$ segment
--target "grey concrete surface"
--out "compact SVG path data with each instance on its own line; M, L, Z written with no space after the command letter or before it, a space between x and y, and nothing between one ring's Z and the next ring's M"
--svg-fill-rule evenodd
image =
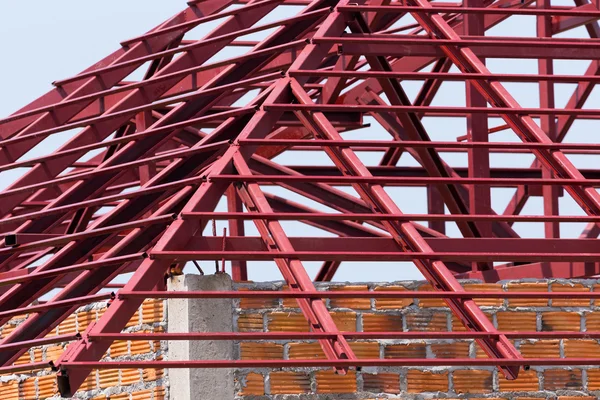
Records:
M231 332L233 328L233 303L231 299L169 299L167 303L168 323L168 332L178 333L185 332ZM227 369L169 369L170 389L170 400L214 400L219 399L228 400L234 398L234 377L233 370ZM234 359L234 346L232 341L169 341L168 352L168 360ZM168 283L168 291L201 291L232 290L232 279L226 273L216 275L184 275L171 278Z

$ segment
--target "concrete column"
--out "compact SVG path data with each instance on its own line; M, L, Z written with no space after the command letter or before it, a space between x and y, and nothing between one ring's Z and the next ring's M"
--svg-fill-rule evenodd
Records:
M178 333L185 332L231 332L233 328L233 305L231 299L169 299L167 303L168 332ZM227 369L169 369L170 391L170 400L199 400L234 399L234 379L233 370ZM233 359L234 355L233 341L169 341L168 348L168 360ZM186 275L176 276L168 281L168 291L225 291L232 290L232 281L229 275L222 274L216 275Z

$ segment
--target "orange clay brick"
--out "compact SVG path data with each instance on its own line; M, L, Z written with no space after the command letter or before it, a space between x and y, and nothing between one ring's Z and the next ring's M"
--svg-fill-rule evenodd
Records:
M270 380L270 394L295 394L310 393L310 378L307 374L298 372L273 372L269 374Z
M592 286L592 290L593 292L597 291L600 291L600 284L595 284ZM596 307L600 306L600 300L598 299L592 299L592 304L596 306Z
M587 400L585 399L593 400L597 400L597 397L587 396L560 396L556 399L559 400Z
M448 372L434 373L429 371L409 370L407 373L407 391L410 393L435 392L444 392L448 391L449 384L448 383Z
M350 370L346 375L340 375L336 374L331 370L321 370L316 372L317 393L353 393L357 391L356 380L356 376L355 372Z
M473 344L475 347L475 358L489 358L485 351L481 348L477 342L473 343Z
M137 355L150 353L151 352L153 347L151 342L147 341L132 341L130 344L130 351L132 355Z
M166 398L166 392L165 388L161 387L156 387L158 388L154 388L153 393L153 400L165 400Z
M3 400L19 400L19 392L18 381L14 380L15 381L4 382L0 382L0 398Z
M240 395L263 395L265 390L264 385L264 379L262 374L254 373L249 373L245 378Z
M238 316L237 325L239 332L257 331L263 331L263 316L260 314L242 314Z
M299 331L309 331L309 324L304 315L300 313L280 312L274 312L268 314L268 330L270 331L281 332L290 331L294 332Z
M122 394L114 395L110 395L108 399L111 400L129 400L130 398L130 397L129 393L120 393Z
M140 320L140 313L138 309L136 312L129 321L126 325L126 327L130 327L139 325L141 321Z
M401 309L409 306L414 303L414 299L408 298L403 299L375 299L375 308L378 310L388 310ZM379 286L374 289L374 291L407 291L406 287L400 286Z
M38 348L33 349L33 362L38 362L43 361L43 357L42 359L43 353L43 349L38 347Z
M157 380L163 377L164 373L164 369L156 369L150 368L148 369L143 369L142 372L142 377L143 381L148 382Z
M371 303L369 298L341 298L337 299L330 299L330 308L339 308L362 309L371 309ZM368 291L368 285L348 285L346 286L334 286L330 287L331 292L348 291Z
M526 342L522 342L519 349L524 358L560 358L559 340L537 340L539 341Z
M278 307L279 303L279 299L273 298L275 299L253 298L241 298L239 307L242 309L259 309L274 308ZM239 288L238 291L243 292L249 291L249 288Z
M447 314L443 313L436 313L426 314L416 313L406 314L406 320L407 330L412 331L447 331L448 322Z
M364 391L368 392L377 393L387 393L396 394L400 393L399 374L391 373L380 373L378 374L363 374L363 385Z
M432 351L436 358L465 358L469 357L470 342L462 342L458 341L450 343L439 343L430 345Z
M451 315L452 332L453 331L458 332L462 332L466 331L466 329L464 325L455 315ZM493 315L487 312L484 312L484 314L488 319L492 324L493 322Z
M600 390L600 369L589 369L587 370L587 374L588 390L594 391L599 390Z
M430 298L419 298L418 301L419 307L429 308L430 307L447 307L447 305L444 301L440 299ZM424 285L420 285L417 289L419 291L433 291L432 285L428 284L422 284Z
M585 316L585 322L586 330L589 331L600 331L600 313L598 312L593 312L591 313L586 313ZM598 300L598 304L600 304L600 300Z
M581 317L579 314L570 312L543 312L542 315L542 331L580 331L581 325Z
M285 298L287 299L283 299L283 303L282 303L284 308L299 308L299 306L297 300L292 298ZM284 285L282 289L284 291L288 291L289 289L290 288L286 285Z
M156 326L150 331L145 331L143 332L152 333L164 333L164 328L161 326ZM157 340L156 340L152 342L153 344L153 351L156 351L160 349L161 347L161 341Z
M550 304L554 307L575 307L579 306L586 307L590 306L590 299L552 299ZM578 283L572 284L562 284L554 283L550 285L553 292L590 292L590 288Z
M36 378L34 377L30 377L22 381L19 385L19 397L27 399L37 399ZM2 392L0 388L0 395ZM0 398L4 398L2 395Z
M3 338L9 335L16 327L17 326L12 324L6 323L2 328L2 333L1 337Z
M572 370L562 369L548 369L543 372L544 378L543 390L582 390L582 371L577 369Z
M14 365L19 365L31 363L31 354L28 352L26 352L17 359L14 363Z
M319 343L289 343L288 355L289 359L325 359L325 356L321 347Z
M403 320L402 315L374 314L363 314L363 331L366 332L394 331L403 331Z
M548 284L539 282L532 282L530 283L507 283L507 290L510 292L548 292ZM530 299L512 298L508 299L508 303L509 307L542 307L548 305L548 299Z
M481 347L477 342L472 343L475 347L475 358L490 358L487 354ZM515 341L513 340L509 340L513 345L514 346L515 345Z
M123 387L124 386L130 385L138 382L141 381L140 371L137 369L124 369L120 371L120 383Z
M502 373L498 373L498 379L499 387L501 392L514 392L535 391L539 391L539 380L537 372L532 370L526 371L520 370L517 380L507 380Z
M96 314L95 310L90 310L92 311L81 312L76 314L77 326L77 331L80 332L84 332L90 324L96 320Z
M600 357L600 345L598 340L569 340L565 339L564 344L565 356L568 358L596 358Z
M283 345L272 343L243 342L240 344L241 358L243 360L275 359L283 359Z
M536 312L513 312L510 311L506 312L499 312L495 315L497 316L498 330L503 331L536 331L537 322L536 320Z
M58 392L58 388L56 382L56 377L53 373L52 375L40 376L37 383L38 389L38 398L43 399L47 399L45 398L51 397Z
M356 320L356 312L332 312L331 316L337 327L339 331L351 332L355 332L357 323Z
M152 399L152 390L144 390L142 391L131 392L131 400L148 400Z
M63 346L58 345L56 346L51 346L46 348L45 351L45 361L56 361L62 354L64 350Z
M411 343L409 344L401 344L387 345L384 349L384 354L385 358L426 358L426 343Z
M507 398L492 398L484 397L486 398L478 397L470 397L469 400L504 400ZM460 399L455 399L458 400Z
M83 391L89 391L93 390L97 388L97 370L93 370L84 381L78 390Z
M357 358L362 359L367 359L380 358L380 347L378 342L350 342L349 344L351 348L355 354Z
M116 386L118 386L119 380L119 370L99 370L99 388L106 388Z
M485 292L502 292L502 286L499 284L490 284L479 283L475 284L466 284L462 286L466 291ZM474 300L478 306L502 306L504 302L504 298L500 297L496 299L490 298L483 299L481 298L474 298Z
M109 347L110 355L113 358L121 356L126 355L129 353L128 347L129 345L128 341L124 341L120 340L121 341L116 341Z
M163 320L164 314L164 301L160 299L148 299L143 302L141 309L142 317L142 323L147 324L159 323Z
M485 370L455 370L453 373L454 388L457 393L487 393L492 391L493 385L493 376L491 371Z
M58 334L62 335L65 334L70 334L75 333L77 332L76 323L76 315L72 315L58 325Z

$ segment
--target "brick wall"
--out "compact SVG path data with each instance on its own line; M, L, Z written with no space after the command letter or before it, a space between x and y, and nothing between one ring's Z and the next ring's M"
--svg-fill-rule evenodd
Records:
M381 399L385 398L506 399L530 400L543 398L574 399L596 399L600 394L600 365L569 368L534 367L528 372L522 371L517 381L507 381L492 367L468 368L457 367L415 368L364 368L362 372L351 372L345 376L335 375L330 369L311 369L290 368L285 370L249 369L236 371L236 400L351 399ZM377 300L373 299L333 299L326 301L339 328L346 331L410 330L415 331L465 331L442 302L432 299ZM600 330L600 313L593 301L577 300L512 299L508 300L485 299L477 301L494 324L501 330L519 331ZM94 370L77 394L76 398L99 400L169 400L167 372L160 370ZM382 341L367 340L350 342L358 358L425 358L486 357L475 342L467 340L388 340ZM307 331L308 327L294 300L260 299L236 300L234 325L238 331ZM324 358L319 345L315 341L275 342L264 341L236 343L236 354L241 359L291 359ZM49 371L0 376L0 400L58 398L54 374ZM515 344L525 357L600 357L600 343L596 340L516 340ZM496 284L464 283L468 291L588 291L600 289L595 280L578 281L508 282ZM106 360L149 359L166 359L166 341L114 342L106 356ZM166 308L161 300L147 300L129 323L125 332L162 332L166 327ZM54 330L53 335L81 332L100 317L107 307L105 302L80 309ZM420 282L399 282L392 284L317 284L318 288L334 290L430 290L429 286ZM67 343L34 348L18 360L17 364L55 360ZM283 290L283 285L278 283L236 285L238 290ZM3 326L0 333L4 337L27 316L22 316Z
M257 369L236 371L236 387L238 399L279 399L278 395L290 394L286 399L304 398L319 399L344 398L360 399L399 398L442 398L531 399L535 398L582 399L596 399L600 392L600 366L587 366L579 368L532 367L530 371L522 371L517 381L507 381L494 367L364 368L362 372L352 372L345 376L337 375L327 369L288 369L282 372ZM373 299L333 299L326 302L341 331L380 331L387 330L432 331L465 331L442 301L431 299L377 300ZM561 331L600 330L600 312L595 312L596 306L591 300L501 299L479 299L478 303L498 329L510 331ZM350 341L358 358L425 358L487 357L475 342L470 340L382 340ZM235 325L239 331L307 331L308 327L294 300L243 300L237 303ZM552 357L600 357L600 343L596 340L565 340L515 340L515 344L525 358ZM317 342L311 341L289 343L284 341L257 343L249 342L237 344L241 359L292 359L325 358ZM565 281L503 282L497 284L465 283L465 289L476 291L587 291L600 289L595 281ZM334 290L431 290L430 285L419 282L400 282L392 284L362 284L354 285L318 284L319 288ZM282 284L265 284L239 285L239 290L281 290Z
M168 398L166 377L163 370L143 369L107 370L93 371L83 384L75 397L81 399L106 400L164 400ZM6 400L59 398L55 374L48 370L0 376L0 400ZM120 341L112 344L104 360L160 359L166 350L165 343L150 341L138 341L132 342ZM146 300L128 324L125 332L162 332L166 326L163 300ZM103 302L80 308L70 317L58 326L49 336L68 334L82 332L102 315L106 309L107 303ZM55 361L69 342L33 348L22 356L15 364L24 364L43 361ZM26 314L12 319L0 329L0 337L5 337L20 323L25 320Z

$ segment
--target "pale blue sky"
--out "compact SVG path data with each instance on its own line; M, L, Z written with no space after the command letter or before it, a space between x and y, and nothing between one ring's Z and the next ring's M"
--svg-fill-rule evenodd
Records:
M49 90L52 81L74 75L118 48L120 41L143 33L167 19L185 7L185 0L106 0L99 2L69 0L39 1L6 1L0 4L0 42L3 61L0 65L0 117L8 115ZM340 270L338 279L361 281L409 279L419 277L418 272L405 262L400 270L390 263L386 266L370 267L361 271L348 265ZM423 121L434 140L452 140L465 132L464 121L436 118ZM512 36L535 36L535 20L531 17L517 16L487 32L488 35ZM389 192L405 212L424 212L425 193L416 189L391 188ZM537 61L491 60L487 63L492 71L508 73L536 73ZM464 84L452 82L443 85L433 104L439 105L464 105ZM525 107L534 107L538 105L537 84L506 84L512 95ZM598 121L576 122L568 141L598 141L590 136L597 134ZM289 164L331 164L323 157L315 158L315 153L301 154L296 153L278 161ZM575 74L582 73L587 68L588 61L559 61L554 64L558 73ZM492 156L492 166L528 166L533 158L524 156L508 157ZM251 278L259 280L279 279L272 266L261 265L251 271ZM369 129L347 135L348 138L390 138L376 125ZM575 86L565 84L556 86L557 106L562 107ZM291 236L311 235L315 231L300 224L283 223ZM570 157L579 167L595 168L598 164L598 156ZM517 230L524 236L537 237L543 232L541 224L529 224ZM561 208L565 214L583 214L567 195L561 199ZM496 210L501 213L513 190L498 189L499 196L495 199ZM582 229L581 223L561 226L564 237L576 237ZM541 214L541 199L535 198L528 203L525 214ZM444 158L456 165L466 166L466 155L449 155ZM600 108L600 95L596 89L586 108ZM517 140L512 132L494 134L493 140ZM419 86L412 82L405 82L407 93L414 97ZM375 164L381 156L374 154L366 154L362 157L366 163ZM586 37L585 29L580 28L561 36ZM0 188L8 185L13 176L0 176ZM315 272L319 263L306 263L311 275ZM416 165L408 156L399 165ZM269 20L281 18L288 15L279 12L272 15ZM572 5L571 1L561 0L553 5ZM502 124L499 120L490 121L490 126ZM214 263L206 262L205 267L210 271ZM456 235L457 231L450 226L449 235Z

